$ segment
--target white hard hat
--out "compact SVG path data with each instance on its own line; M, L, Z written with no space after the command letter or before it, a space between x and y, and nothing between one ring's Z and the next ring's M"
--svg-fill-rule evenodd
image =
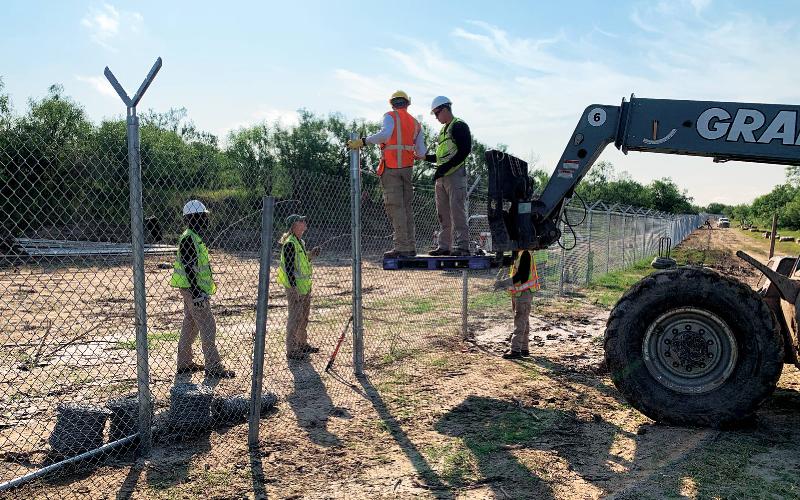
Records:
M194 199L196 200L191 200L184 205L183 210L183 215L185 216L193 214L204 213L209 213L209 211L201 201Z
M431 113L437 108L443 105L452 105L452 103L450 99L445 96L438 96L433 99L431 106Z

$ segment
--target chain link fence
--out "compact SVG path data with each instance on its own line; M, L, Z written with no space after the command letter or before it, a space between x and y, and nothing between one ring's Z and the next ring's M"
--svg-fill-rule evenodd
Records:
M128 126L119 121L105 122L88 132L36 134L24 121L11 121L0 128L0 170L3 182L0 206L0 448L2 455L0 482L8 485L27 474L67 477L76 470L61 461L80 456L82 467L91 470L115 457L128 468L138 445L168 450L188 437L209 447L209 434L246 421L250 405L260 304L267 318L264 334L263 409L284 401L315 444L335 445L338 438L306 414L309 399L323 415L333 414L354 397L355 372L363 369L371 383L413 371L421 357L443 358L460 347L470 314L493 314L506 293L490 291L497 268L486 272L382 270L381 254L392 246L391 226L385 212L378 177L360 168L359 220L353 217L352 180L346 171L328 174L292 169L273 172L265 189L275 198L272 221L263 227L263 191L240 174L254 168L253 160L227 157L206 141L181 139L143 126L138 162L127 142L139 126L129 113ZM564 245L537 254L544 296L589 284L594 278L655 254L660 237L670 237L675 245L702 222L699 216L677 216L600 203L585 210L573 204L566 211ZM321 247L315 259L308 342L320 350L297 362L286 358L287 293L275 279L288 215L307 215L306 248ZM182 207L190 199L200 199L211 209L210 224L203 238L211 252L211 264L218 291L211 299L204 324L184 318L184 299L170 283L178 238L185 228ZM233 378L210 377L203 372L177 374L176 354L182 339L205 335L215 329L214 343L226 368L236 371ZM438 221L431 184L418 184L414 200L417 251L422 253L435 246ZM469 198L470 238L474 252L491 250L484 194L472 191ZM259 303L259 273L265 253L270 256L269 288ZM141 207L130 201L137 179L129 167L141 161ZM363 329L363 367L350 332L356 320ZM245 438L214 441L232 452L248 448ZM196 340L192 358L200 364L208 347ZM353 241L359 241L361 269L355 274ZM261 249L264 232L272 232L269 252ZM342 336L344 340L331 370L330 360ZM230 172L230 177L208 175L212 171ZM355 290L362 308L354 311Z

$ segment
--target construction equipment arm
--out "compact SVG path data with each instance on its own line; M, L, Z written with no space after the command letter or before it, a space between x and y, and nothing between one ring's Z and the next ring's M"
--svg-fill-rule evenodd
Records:
M629 102L623 99L621 106L591 105L585 109L549 181L540 195L532 199L527 181L520 177L522 163L527 178L527 165L522 161L504 153L492 150L486 153L489 170L489 218L495 252L521 248L538 249L547 247L559 239L558 221L565 204L573 195L576 185L586 174L608 144L612 143L623 152L634 151L712 157L716 163L730 160L788 165L800 165L800 135L797 130L800 106L725 102L652 99L632 98ZM504 208L511 201L511 208Z

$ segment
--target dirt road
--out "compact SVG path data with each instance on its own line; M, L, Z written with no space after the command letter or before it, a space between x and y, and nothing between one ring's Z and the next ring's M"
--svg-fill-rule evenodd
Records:
M37 490L36 494L72 494L85 497L210 498L252 497L299 498L800 498L800 371L787 365L775 394L759 412L755 421L740 429L723 431L657 425L624 402L601 367L603 331L608 311L577 297L535 304L532 320L532 358L518 363L499 358L511 327L508 308L475 311L470 326L475 342L447 346L391 364L356 386L319 373L312 365L302 364L292 368L295 390L262 425L262 450L250 455L245 448L247 427L240 426L158 452L147 464L122 462L70 483ZM739 247L764 257L762 249L733 230L696 231L682 246L688 258L754 284L756 275L732 254ZM232 456L230 442L241 443Z

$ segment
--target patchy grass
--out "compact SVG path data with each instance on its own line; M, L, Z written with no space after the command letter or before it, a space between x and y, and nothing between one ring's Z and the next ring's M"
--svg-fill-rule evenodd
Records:
M776 240L775 245L775 255L782 255L797 256L800 252L800 244L797 242L780 242ZM737 229L740 233L753 240L759 243L759 247L763 248L766 254L769 250L770 240L763 237L763 232L755 233L741 229ZM782 236L793 236L800 241L800 231L795 231L785 230L778 228L777 233Z
M643 278L655 271L650 265L651 259L639 261L629 268L610 272L594 278L586 291L587 297L595 303L602 306L610 308L616 303L626 290Z
M468 304L469 311L492 310L502 306L507 306L509 302L509 296L507 292L503 291L499 291L495 292L483 292L470 296Z
M769 458L771 452L777 451L766 444L763 436L736 432L723 434L700 453L692 456L688 460L665 475L658 486L663 489L656 498L679 498L682 487L688 480L696 489L698 498L800 498L800 476L786 469L787 465Z
M148 350L156 349L162 344L168 342L175 342L179 339L180 333L179 331L165 331L163 332L158 332L148 333L147 337L148 339ZM119 341L114 344L113 349L132 350L136 350L136 341L134 338L133 340Z
M452 486L460 486L472 481L475 475L475 461L474 456L471 451L467 448L462 440L457 439L443 444L432 444L427 446L423 449L423 453L442 479Z

